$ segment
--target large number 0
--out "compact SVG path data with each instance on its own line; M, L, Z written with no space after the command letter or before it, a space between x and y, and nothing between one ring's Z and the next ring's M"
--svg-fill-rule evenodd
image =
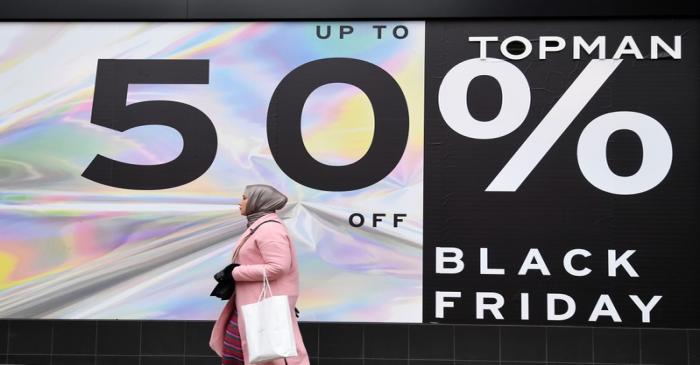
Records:
M407 104L401 88L391 75L379 67L369 62L348 58L327 58L306 63L291 71L280 83L273 94L268 112L267 133L271 151L278 165L291 178L308 187L328 191L348 191L367 187L381 180L395 168L403 155L407 142L409 129ZM332 166L320 163L312 157L305 147L302 139L301 122L303 107L310 94L319 87L330 83L343 83L356 86L367 95L373 108L375 120L375 130L371 144L366 154L356 162L343 166Z
M147 190L172 188L191 182L207 171L215 158L217 147L217 137L214 125L205 114L193 106L179 102L159 100L138 102L126 106L126 97L129 84L208 84L209 60L126 60L100 59L98 63L91 123L122 132L135 127L149 125L164 125L175 129L181 134L183 141L182 151L178 157L166 163L155 165L140 165L121 162L97 155L83 173L83 177L108 186L128 189Z

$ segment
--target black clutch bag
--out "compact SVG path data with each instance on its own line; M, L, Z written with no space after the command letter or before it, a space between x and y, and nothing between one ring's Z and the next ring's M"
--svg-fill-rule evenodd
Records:
M215 274L214 278L217 282L217 284L209 296L214 296L219 298L223 300L227 300L231 298L235 290L235 282L232 276L232 271L234 267L239 266L239 264L235 263L231 263L223 269Z

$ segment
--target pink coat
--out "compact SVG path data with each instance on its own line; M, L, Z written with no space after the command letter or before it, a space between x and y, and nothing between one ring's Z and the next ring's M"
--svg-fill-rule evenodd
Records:
M242 265L233 269L233 276L236 283L234 296L226 303L213 328L210 340L210 346L218 355L222 357L225 328L234 304L238 311L238 322L245 365L249 364L244 322L241 307L246 304L257 302L262 289L263 273L263 268L267 275L273 295L289 295L289 306L295 334L298 356L287 358L287 365L310 365L310 361L302 339L294 309L299 293L299 274L295 248L288 235L286 227L282 224L274 223L266 223L251 236L244 244L240 251L236 262ZM243 238L264 221L271 220L283 221L274 213L270 213L259 218L244 232L234 248L238 246ZM264 365L285 365L284 358L273 361L258 364Z

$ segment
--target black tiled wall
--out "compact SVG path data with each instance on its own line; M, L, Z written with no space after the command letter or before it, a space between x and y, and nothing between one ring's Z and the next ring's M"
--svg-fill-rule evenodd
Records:
M446 325L439 324L299 322L312 365L476 365L591 364L614 365L631 364L662 365L700 365L700 330L519 326ZM219 365L220 361L207 345L213 321L36 320L0 319L0 363L15 364L70 365Z

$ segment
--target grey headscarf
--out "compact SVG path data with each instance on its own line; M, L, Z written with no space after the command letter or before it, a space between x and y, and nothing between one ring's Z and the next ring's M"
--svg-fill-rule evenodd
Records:
M258 219L264 215L283 208L287 202L287 197L271 186L262 184L257 184L253 185L249 185L245 187L244 193L248 198L246 209L248 222L247 227L251 225Z

